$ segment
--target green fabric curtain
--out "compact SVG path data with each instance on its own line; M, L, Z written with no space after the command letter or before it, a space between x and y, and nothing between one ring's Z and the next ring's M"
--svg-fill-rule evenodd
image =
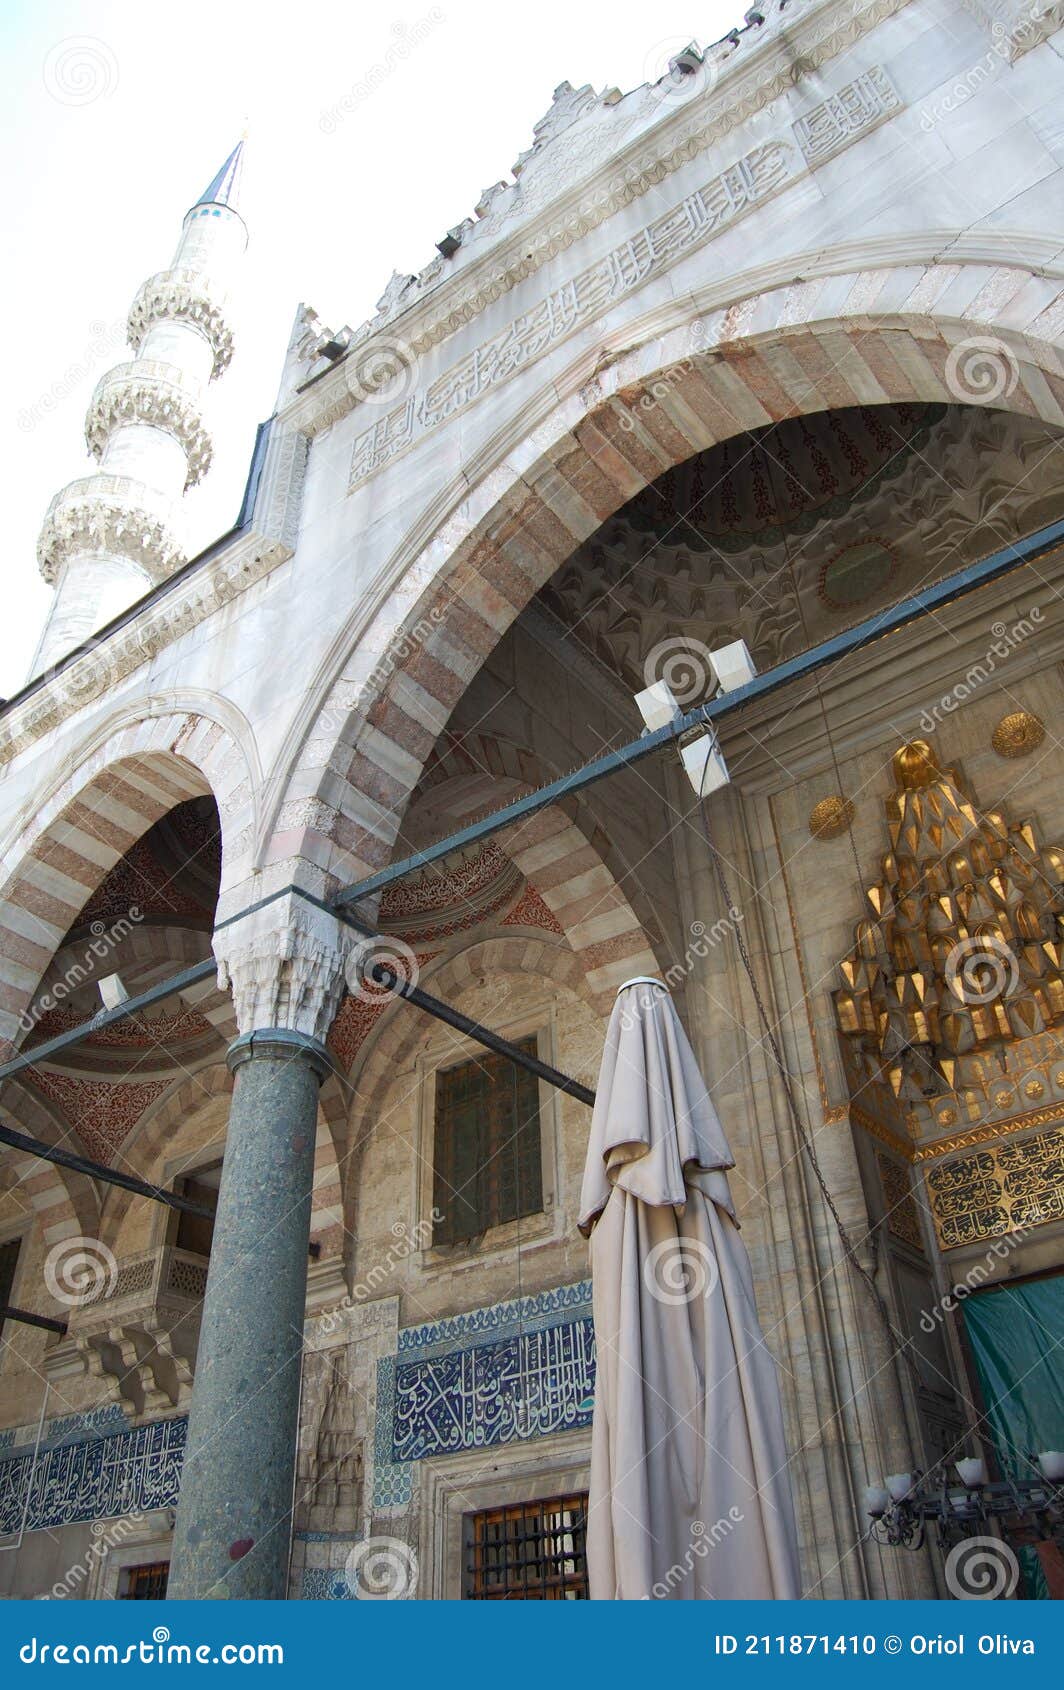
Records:
M1064 1275L982 1292L964 1302L964 1322L979 1376L991 1440L1002 1468L1018 1476L1031 1476L1025 1453L1064 1448L1064 1279ZM1043 1598L1048 1594L1035 1553L1027 1550L1021 1556L1029 1594Z

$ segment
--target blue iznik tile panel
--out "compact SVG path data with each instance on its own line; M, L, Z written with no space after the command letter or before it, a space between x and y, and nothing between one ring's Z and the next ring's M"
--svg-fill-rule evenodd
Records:
M594 1352L590 1281L581 1282L399 1330L398 1353L379 1359L374 1433L373 1506L381 1510L405 1510L411 1503L417 1462L428 1457L538 1437L587 1425L593 1416ZM26 1486L30 1485L26 1530L53 1529L69 1523L147 1512L176 1505L188 1421L182 1416L130 1429L116 1404L48 1423L34 1470L31 1444L36 1428L18 1428L0 1437L0 1534L16 1533L22 1520Z
M478 1340L501 1339L550 1327L563 1320L572 1320L591 1315L592 1282L584 1280L570 1285L476 1309L454 1316L401 1329L398 1335L398 1349L401 1360L414 1352L421 1356L447 1353Z
M355 1595L343 1569L327 1568L305 1568L302 1575L301 1596L302 1600L355 1600Z
M176 1505L187 1426L186 1416L146 1425L91 1441L61 1442L40 1455L31 1480L26 1530L55 1528L69 1523L152 1511ZM0 1533L17 1532L22 1521L26 1488L33 1466L32 1451L0 1460Z
M115 1403L108 1403L98 1407L69 1415L58 1417L46 1422L42 1430L40 1449L45 1450L66 1444L92 1441L114 1433L128 1431L129 1421L121 1406ZM0 1430L0 1460L6 1459L10 1454L21 1454L33 1449L37 1433L36 1424Z
M439 1337L422 1347L401 1341L395 1368L391 1462L401 1463L565 1431L591 1423L595 1373L593 1324L589 1314L558 1318L564 1304L553 1291L549 1308L523 1309L515 1327L509 1320L472 1329L505 1334L488 1341L468 1342L442 1349ZM568 1309L587 1308L571 1300ZM537 1303L539 1299L522 1299L523 1304Z

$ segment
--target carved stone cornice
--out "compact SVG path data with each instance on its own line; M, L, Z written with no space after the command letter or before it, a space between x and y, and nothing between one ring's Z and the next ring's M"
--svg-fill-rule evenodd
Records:
M633 140L607 156L596 170L567 189L564 161L559 159L559 190L536 217L517 225L455 275L442 280L438 260L424 274L425 292L418 296L414 277L407 288L395 290L391 306L350 337L362 368L384 365L397 344L409 353L422 354L473 320L479 313L599 225L793 89L798 71L807 77L910 3L904 0L775 0L763 8L767 22L707 49L702 90L665 119L641 127ZM340 360L285 408L285 418L312 436L349 413L362 393Z
M104 374L95 388L86 417L85 436L90 451L99 459L113 432L124 424L143 423L167 431L179 442L187 457L186 489L196 484L211 466L212 444L202 420L198 385L175 366L149 359L117 366Z
M1064 0L962 0L963 7L985 27L992 41L991 53L1012 64L1064 25Z
M38 561L43 578L54 585L65 562L74 555L105 554L128 558L146 570L155 582L166 578L186 561L175 535L171 505L139 481L124 476L96 475L78 479L67 486L50 502L38 542Z
M233 335L220 306L211 296L209 279L193 271L175 269L158 273L143 283L130 309L127 328L129 342L138 351L148 331L155 323L176 320L190 323L201 332L210 344L214 355L212 379L219 377L230 364L233 348Z
M903 1139L878 1118L855 1103L849 1105L850 1120L867 1133L887 1145L900 1156L914 1164L936 1161L955 1152L1006 1139L1013 1135L1056 1123L1064 1119L1064 1101L1057 1101L1049 1105L990 1122L985 1122L934 1141L920 1144Z
M345 962L351 935L335 917L299 896L288 895L233 922L214 934L214 948L219 967L218 990L231 990L236 1019L242 1037L263 1030L283 1029L324 1044L345 990Z
M293 555L307 455L308 440L298 432L273 427L251 525L216 553L174 580L155 601L143 607L134 620L93 643L93 647L0 715L0 767L60 725L66 718L105 693ZM92 477L89 486L112 478Z

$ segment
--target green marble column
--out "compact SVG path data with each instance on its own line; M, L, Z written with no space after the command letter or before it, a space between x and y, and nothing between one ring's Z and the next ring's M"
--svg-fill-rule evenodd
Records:
M319 1041L285 1029L269 1029L237 1038L227 1057L235 1079L201 1331L167 1596L180 1599L214 1597L282 1599L286 1596L318 1094L330 1060Z

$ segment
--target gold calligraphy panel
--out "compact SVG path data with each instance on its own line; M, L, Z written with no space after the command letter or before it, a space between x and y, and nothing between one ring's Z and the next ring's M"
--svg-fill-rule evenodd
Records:
M925 1172L933 1218L940 1245L944 1250L1003 1236L1064 1218L1064 1130L1059 1130L1011 1139L930 1166Z

